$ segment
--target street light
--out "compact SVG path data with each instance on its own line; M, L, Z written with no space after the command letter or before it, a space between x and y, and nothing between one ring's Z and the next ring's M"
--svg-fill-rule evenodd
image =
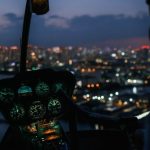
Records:
M47 0L26 0L26 5L24 17L23 28L21 40L21 47L20 64L20 72L25 72L26 70L26 66L27 48L29 35L30 25L31 21L32 13L36 13L38 15L42 15L48 12L49 10L49 1Z
M149 8L149 14L150 12L150 0L146 0L146 2Z
M41 15L47 13L49 10L49 4L48 0L31 0L31 12L38 14L36 15Z

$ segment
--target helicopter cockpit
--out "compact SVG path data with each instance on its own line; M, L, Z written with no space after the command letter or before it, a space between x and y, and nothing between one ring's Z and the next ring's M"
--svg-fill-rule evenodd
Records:
M50 69L49 68L31 71L26 71L26 61L28 41L29 32L32 13L39 15L43 15L49 11L48 0L38 1L40 0L27 0L26 5L23 28L21 43L21 48L20 71L9 78L0 80L0 109L5 119L4 124L10 125L0 145L0 149L18 149L28 150L32 149L43 150L94 150L105 150L109 149L122 150L143 150L148 150L149 145L148 142L142 143L149 139L149 134L145 134L141 130L145 129L145 131L149 131L149 126L145 127L145 122L149 120L149 111L143 113L136 116L128 117L115 117L104 114L90 112L75 104L72 99L73 94L76 83L76 77L74 73L69 71ZM95 126L96 130L78 130L78 123L84 123L90 125ZM142 133L138 138L136 131L141 131ZM146 138L141 139L143 135ZM149 1L146 2L150 5Z
M64 116L65 113L69 112L66 102L65 97L64 97L58 93L61 91L70 97L71 97L74 88L75 80L74 76L68 72L58 72L51 70L47 69L45 70L41 70L33 72L19 73L14 78L1 80L1 92L0 90L1 108L3 114L10 124L20 126L21 132L27 137L35 144L46 141L60 139L62 135L60 126L57 122L59 118Z

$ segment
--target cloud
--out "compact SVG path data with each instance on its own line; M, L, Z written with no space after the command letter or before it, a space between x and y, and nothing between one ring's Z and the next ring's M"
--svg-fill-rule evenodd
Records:
M8 13L4 15L1 15L0 18L0 30L4 30L2 29L6 28L4 29L9 28L16 25L17 23L18 25L19 20L20 22L22 18L17 16L16 14L12 13Z
M0 16L0 30L4 30L2 29L7 28L10 26L11 26L11 21L5 16Z
M69 26L69 20L65 18L56 16L52 16L54 17L51 17L45 20L45 25L48 26L52 26L60 28L69 28L70 24Z
M8 14L3 15L11 21L14 22L15 20L15 23L19 22L24 18L21 16L16 15L18 14L12 13L6 13Z
M72 21L72 29L82 33L82 35L87 35L87 40L103 41L106 40L113 39L128 38L140 36L145 36L147 32L147 30L149 23L147 16L139 17L138 16L133 18L134 17L127 17L123 15L106 15L102 16L98 16L94 17L87 16L83 16L75 18Z
M7 13L7 14L0 16L0 36L1 34L0 39L0 44L7 45L21 44L20 43L21 32L22 26L21 27L22 23L22 21L21 23L22 17L18 17L16 14L12 13Z
M46 17L33 15L32 19L30 37L30 43L44 46L65 45L83 45L87 46L96 45L100 46L109 45L117 46L122 44L127 45L127 44L132 45L132 42L136 43L134 39L141 39L142 42L147 38L148 34L148 27L150 23L148 15L138 15L134 17L121 15L112 15L90 16L86 15L84 16L80 16L69 19L57 16L48 16ZM4 16L8 22L6 21L5 25L13 24L13 26L5 26L2 36L0 38L0 42L8 43L12 43L12 41L18 43L18 39L20 39L21 31L22 27L21 17L18 17L14 14L7 14Z

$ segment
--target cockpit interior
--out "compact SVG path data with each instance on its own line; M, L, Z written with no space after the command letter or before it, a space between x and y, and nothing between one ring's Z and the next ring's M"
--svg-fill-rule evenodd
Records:
M124 117L112 116L107 114L91 112L78 105L74 102L73 95L77 83L76 74L72 71L55 69L50 67L43 69L27 71L26 62L28 42L29 38L30 25L32 18L32 13L39 15L45 15L49 10L49 0L26 0L23 28L21 42L20 67L19 71L8 78L0 79L0 111L4 119L0 119L0 125L6 125L7 129L0 143L0 149L3 150L11 149L18 150L90 150L149 150L150 146L149 142L150 140L150 117L149 115L150 111L146 111L134 116ZM146 0L149 7L150 5L150 1ZM101 85L96 84L98 88ZM88 85L92 87L95 85Z

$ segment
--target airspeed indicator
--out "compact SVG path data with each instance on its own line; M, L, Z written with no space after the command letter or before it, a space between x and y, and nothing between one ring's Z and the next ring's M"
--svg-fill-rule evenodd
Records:
M40 119L45 115L46 111L45 107L44 106L40 101L37 101L33 102L31 106L29 108L29 114L32 119Z
M53 115L59 115L61 113L62 109L62 105L60 101L56 98L50 98L49 102L48 103L48 108L49 112Z
M19 105L14 105L14 107L12 107L11 111L10 109L10 117L14 120L18 120L23 118L25 114L25 111L23 107Z
M44 82L39 82L35 89L37 95L42 96L47 95L49 92L49 86Z

